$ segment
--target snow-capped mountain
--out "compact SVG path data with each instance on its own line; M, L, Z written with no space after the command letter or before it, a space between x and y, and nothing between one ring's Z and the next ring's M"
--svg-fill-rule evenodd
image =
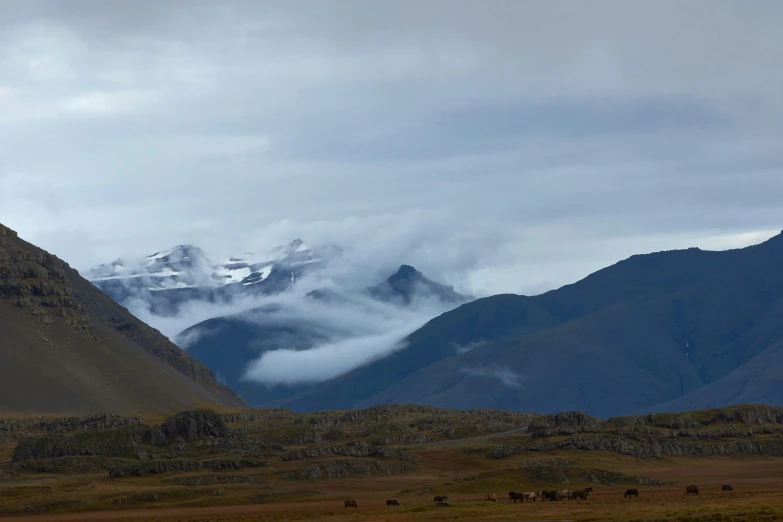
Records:
M321 259L299 239L266 253L258 255L250 253L213 261L200 248L190 245L182 245L135 260L119 259L111 263L97 266L88 271L85 277L121 304L128 305L131 300L141 300L146 303L152 312L159 315L171 315L177 313L180 304L188 300L229 301L238 295L253 293L273 294L285 291L306 271L319 265Z

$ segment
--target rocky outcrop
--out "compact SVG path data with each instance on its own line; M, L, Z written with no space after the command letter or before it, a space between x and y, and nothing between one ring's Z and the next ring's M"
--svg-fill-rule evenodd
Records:
M611 451L620 454L643 458L660 458L664 456L724 456L740 454L751 454L775 456L783 456L783 440L748 440L717 442L712 443L689 440L680 440L675 438L651 439L644 441L632 440L610 435L594 435L568 438L563 440L541 442L525 447L527 451L579 450L590 450Z
M381 459L397 459L407 462L415 462L415 456L401 449L386 448L374 446L363 442L350 444L341 446L312 446L305 449L299 449L286 452L280 458L284 461L290 461L308 459L329 455L352 457L375 457Z
M13 453L12 462L32 460L50 459L62 457L91 456L116 457L133 454L139 450L146 430L145 426L134 425L115 430L88 432L78 432L70 434L54 434L31 438L23 440L18 444Z
M204 475L181 477L177 477L170 480L171 483L182 486L204 486L220 484L260 484L268 481L262 474L209 474Z
M487 458L494 459L501 459L521 454L526 450L523 446L515 445L497 445L492 447L487 453Z
M324 462L314 465L307 466L302 469L279 472L285 480L316 480L328 478L345 478L353 476L396 475L410 472L415 469L415 465L408 463L399 464L376 460L344 459Z
M765 405L761 404L743 404L724 408L676 413L657 413L619 417L612 417L607 420L608 424L621 428L639 428L643 426L681 430L696 429L718 423L735 423L749 425L783 424L783 407Z
M125 463L114 467L109 470L109 476L115 478L129 476L142 476L152 474L157 474L175 471L195 471L207 469L214 470L237 470L250 467L264 467L270 464L265 461L261 461L254 459L239 459L235 460L221 459L215 460L160 460Z
M532 438L538 438L559 435L572 435L578 433L599 433L605 431L606 422L602 419L590 416L581 412L563 412L563 413L541 416L531 420L527 430L531 435Z
M180 437L189 442L208 437L215 438L224 438L230 436L230 431L219 414L208 411L195 410L195 411L182 412L169 418L160 426L160 430L166 438L170 441Z
M533 480L557 484L582 483L589 483L611 485L621 484L625 483L652 486L659 486L671 484L670 482L662 481L641 476L627 476L621 473L602 469L587 469L575 467L569 459L562 458L546 459L525 461L520 468Z
M62 473L80 473L104 471L123 463L123 459L109 458L98 456L92 457L65 457L37 460L29 460L16 462L11 464L13 470L19 472Z
M16 233L0 225L0 291L0 297L9 300L13 305L27 310L30 315L36 317L42 325L52 325L57 320L61 320L77 329L92 333L92 327L84 307L78 302L71 287L62 261L51 255L42 251L22 248L17 245Z
M439 440L422 434L396 434L394 435L380 436L369 439L370 444L379 446L400 445L418 445L436 441Z
M66 417L51 419L41 417L37 419L0 419L0 433L23 432L33 432L42 431L56 433L67 433L77 431L105 431L131 425L143 425L143 420L137 417L129 417L103 413L95 415L72 417Z

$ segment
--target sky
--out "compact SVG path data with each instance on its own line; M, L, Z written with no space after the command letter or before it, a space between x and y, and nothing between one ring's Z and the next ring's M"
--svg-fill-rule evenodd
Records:
M311 245L339 244L372 269L365 278L406 262L468 294L535 293L571 282L632 254L694 246L719 250L759 242L783 230L783 2L772 1L467 1L463 0L287 1L0 1L0 222L81 269L122 256L143 256L179 243L193 243L219 255L272 247L300 237Z

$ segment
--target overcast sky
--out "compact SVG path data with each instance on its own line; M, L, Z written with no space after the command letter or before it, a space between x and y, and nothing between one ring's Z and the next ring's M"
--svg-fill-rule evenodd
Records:
M422 1L79 1L0 0L0 221L80 269L124 255L143 255L179 243L194 243L216 253L237 253L301 237L310 244L338 243L383 268L406 262L473 294L538 291L572 281L631 254L680 247L726 248L757 242L783 229L783 3L775 1Z

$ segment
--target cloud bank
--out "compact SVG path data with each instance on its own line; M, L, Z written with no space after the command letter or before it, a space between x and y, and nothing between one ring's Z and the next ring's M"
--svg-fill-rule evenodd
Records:
M731 1L589 2L429 0L416 3L344 0L301 4L267 1L117 3L94 0L37 0L4 4L0 28L0 221L80 268L186 242L223 252L239 251L250 242L278 245L295 237L340 239L358 256L373 257L377 267L391 255L469 293L537 292L567 283L630 254L684 246L747 245L749 235L768 236L782 228L783 112L783 36L779 28L783 5L773 2L740 3Z

